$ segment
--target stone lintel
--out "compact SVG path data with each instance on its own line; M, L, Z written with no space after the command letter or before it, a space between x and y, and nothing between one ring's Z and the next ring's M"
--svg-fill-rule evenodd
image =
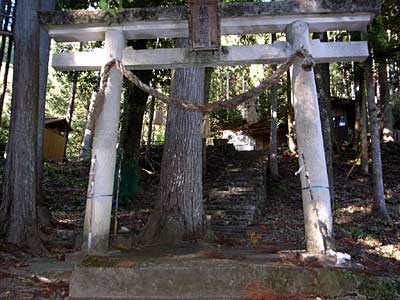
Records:
M131 48L125 48L123 56L123 62L126 67L132 70L174 68L195 66L196 67L214 67L232 65L267 64L278 64L283 62L291 56L294 50L287 42L277 42L270 45L260 45L224 47L222 52L217 54L205 53L195 53L183 48L165 49L134 50ZM324 43L314 39L311 43L311 53L318 64L323 63L339 61L364 61L368 56L368 47L367 42L346 42ZM67 71L99 70L107 61L103 50L99 49L92 52L78 52L53 54L52 65L56 70Z

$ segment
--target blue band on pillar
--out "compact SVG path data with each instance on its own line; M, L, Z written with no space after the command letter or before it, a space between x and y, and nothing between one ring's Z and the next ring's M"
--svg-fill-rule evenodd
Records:
M112 194L108 195L98 195L87 197L90 199L95 199L99 198L112 197Z
M308 186L310 187L306 187L301 190L316 189L328 189L329 191L330 187L322 186Z

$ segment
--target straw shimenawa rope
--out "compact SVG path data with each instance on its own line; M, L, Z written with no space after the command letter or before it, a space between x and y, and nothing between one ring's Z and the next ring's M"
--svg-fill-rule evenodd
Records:
M225 109L231 109L236 107L250 99L256 97L268 88L269 88L276 84L279 80L280 76L287 72L297 57L298 58L302 58L303 62L302 66L305 71L311 71L315 63L313 59L306 49L302 48L298 50L269 77L265 79L256 87L248 91L238 95L228 100L224 100L205 104L195 104L185 99L175 98L164 94L144 83L133 73L127 70L121 61L114 59L108 62L104 67L103 76L101 86L97 95L92 109L89 113L88 124L88 129L93 132L96 121L102 110L105 99L105 89L107 88L108 80L112 68L114 67L125 77L143 91L169 105L174 105L186 109L194 111L200 111L205 113L205 119L208 113Z

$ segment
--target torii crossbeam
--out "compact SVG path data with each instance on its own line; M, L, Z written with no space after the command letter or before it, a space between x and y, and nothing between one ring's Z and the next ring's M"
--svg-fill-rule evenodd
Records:
M296 50L300 47L307 49L319 63L339 61L362 61L368 57L368 46L366 42L324 43L310 40L309 33L335 30L364 31L380 7L379 1L292 0L262 3L241 3L225 4L221 6L221 35L286 32L287 42L280 42L268 45L225 47L215 54L209 53L193 53L187 49L169 49L135 50L124 47L126 40L139 39L174 38L188 37L187 7L166 7L131 9L124 10L114 17L105 11L66 11L41 15L41 20L52 38L59 42L97 41L105 40L104 49L87 53L62 53L53 55L53 67L60 70L98 70L108 61L112 59L122 60L129 69L144 69L212 66L279 63L284 61ZM294 64L292 70L292 86L301 172L302 192L306 231L307 250L316 253L326 252L332 232L332 216L330 204L329 189L314 73L303 71L299 58ZM105 104L96 124L92 155L97 160L91 199L88 200L85 223L85 234L90 236L89 249L94 252L106 252L108 249L113 183L116 155L117 131L119 119L122 76L113 69L105 93Z

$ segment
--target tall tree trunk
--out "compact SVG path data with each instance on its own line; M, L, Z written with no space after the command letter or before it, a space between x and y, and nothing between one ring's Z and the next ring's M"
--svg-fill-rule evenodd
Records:
M72 76L72 82L70 88L70 102L69 100L66 116L68 127L66 130L65 137L65 143L63 159L65 161L67 161L67 148L69 137L69 128L71 127L73 116L75 105L76 95L77 91L78 77L78 73L73 71Z
M75 107L75 103L77 90L78 81L79 73L77 72L73 72L71 73L72 81L70 89L70 99L67 110L66 116L68 127L66 130L65 137L65 143L63 159L67 162L67 148L69 137L69 128L71 128L72 121ZM81 41L79 48L80 53L83 49L83 44Z
M361 102L359 86L358 78L355 78L356 101L355 104L355 118L354 129L352 137L352 146L354 150L358 150L360 141L361 131Z
M3 36L3 40L7 40L8 38L8 45L6 57L6 62L4 75L3 80L3 87L2 92L0 96L0 126L1 128L2 119L2 115L5 97L7 92L9 72L13 49L14 40L13 36L8 36L10 37ZM15 31L14 30L15 24L15 16L16 10L14 6L13 15L14 19L12 20L11 25L11 32Z
M292 93L291 86L290 71L288 71L287 74L287 103L288 111L287 109L288 121L288 137L287 135L288 141L288 149L290 154L295 154L297 146L296 145L295 137L294 116L294 111L292 103Z
M385 142L394 142L393 131L393 121L392 102L389 87L388 77L387 70L387 63L384 61L377 64L378 77L379 85L379 97L381 105L381 113L383 129L382 128L383 140Z
M368 126L367 105L367 101L365 93L365 85L364 74L360 74L360 79L359 85L360 95L361 123L361 149L362 153L361 160L361 165L362 171L365 175L369 175L369 151L368 130Z
M356 122L356 126L358 124L359 128L358 130L361 141L361 169L363 174L368 175L369 173L369 152L368 129L368 121L366 101L365 83L364 68L362 65L358 65L355 70L355 86L357 87L356 96L357 103L356 114L358 114L359 122ZM357 130L357 126L355 129Z
M144 114L148 97L148 94L139 89L132 82L126 82L126 87L123 112L122 117L123 120L121 134L121 142L124 152L124 157L126 161L138 161L139 157L139 152L142 133ZM143 71L135 71L135 75L138 76L141 81L147 84L149 83L152 77L152 70L145 70Z
M372 166L372 172L373 170L372 178L374 190L374 205L378 213L386 220L390 220L390 217L387 211L385 202L384 193L383 177L381 155L380 140L380 136L378 120L377 115L377 110L375 102L375 96L374 81L372 71L372 59L370 56L365 63L365 75L367 90L368 106L368 110L370 122L371 140Z
M190 111L174 106L169 106L168 111L166 135L161 171L159 190L159 198L156 209L145 228L142 243L149 243L157 242L171 244L178 243L183 240L192 240L200 238L204 235L204 215L202 181L202 152L203 142L199 131L203 117L201 112ZM176 69L173 76L171 91L171 96L191 101L195 103L204 103L204 85L206 73L205 68L187 68L185 69ZM177 47L187 46L187 40L177 40Z
M93 141L94 132L90 128L90 122L91 124L90 118L91 116L89 112L92 111L94 104L95 106L95 101L97 93L97 91L93 91L92 95L91 96L89 107L87 112L88 116L85 130L80 152L79 158L81 159L85 159L90 158L91 154L91 150Z
M1 0L0 3L0 24L2 24L4 20L5 16L5 11L7 0Z
M150 107L149 114L149 118L147 134L146 149L145 156L145 160L147 163L150 150L152 140L153 124L154 115L155 107L155 98L153 97L151 97Z
M1 30L5 32L8 31L8 25L10 20L10 16L12 7L12 1L10 0L6 0L8 1L4 1L6 5L4 12L4 14L6 15L2 16L2 22L0 22L0 26ZM0 47L0 71L2 68L2 64L4 56L5 49L6 43L6 35L2 35L2 37ZM3 22L4 19L4 24Z
M38 110L37 135L37 178L36 182L37 190L37 206L39 222L42 224L48 224L51 220L51 215L49 210L44 203L44 196L42 184L43 178L43 137L45 117L45 109L47 85L49 56L50 48L50 38L47 32L42 28L40 28L39 63L39 87ZM47 1L41 1L41 11L53 11L55 8L56 0L49 0Z
M277 112L278 108L278 89L277 85L273 85L271 91L271 118L270 135L269 158L269 166L270 174L273 179L277 179L279 176L278 162L277 155L277 147L278 149L277 140L278 118ZM271 41L272 43L276 41L276 34L271 34ZM275 73L277 67L276 65L272 65L272 69Z
M333 172L333 157L332 134L332 118L330 98L330 78L329 63L324 64L317 64L314 69L317 89L322 130L324 143L325 155L329 183L331 203L332 207L334 207L335 201L334 185ZM324 42L328 42L327 33L314 33L313 38L317 38Z
M41 243L37 219L36 201L37 197L37 127L39 84L39 46L40 30L37 12L40 8L40 0L18 0L17 8L15 35L15 54L13 90L9 144L8 151L0 212L1 233L6 235L7 241L23 246L28 246L33 250L37 252L44 250Z
M203 125L207 125L205 129L207 137L203 136L203 149L202 151L203 167L202 171L203 175L203 179L204 179L207 173L207 150L206 152L207 146L207 139L209 132L209 120L208 116L204 116L208 118L207 120L203 120L203 122L207 122L207 124L203 124ZM206 71L204 85L204 103L209 103L209 99L210 93L211 84L213 68L206 68Z
M143 120L148 98L148 94L141 90L132 83L128 81L125 81L126 88L123 107L122 119L121 142L124 152L124 157L126 161L138 161L139 155L140 144L142 136ZM135 75L138 76L141 81L147 84L149 83L152 77L152 70L144 70L142 71L134 71ZM147 49L147 40L140 40L138 41L132 41L128 42L128 46L132 46L136 49Z

